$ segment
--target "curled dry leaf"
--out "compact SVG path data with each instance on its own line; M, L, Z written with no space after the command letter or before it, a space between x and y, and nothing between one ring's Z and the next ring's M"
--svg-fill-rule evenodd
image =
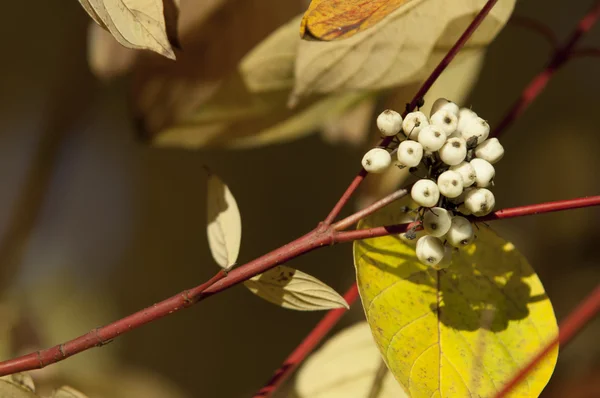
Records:
M208 178L207 203L207 233L210 249L214 259L223 268L228 268L236 263L241 242L241 217L237 203L228 187L224 184L220 178L211 173Z
M87 398L87 396L79 391L69 386L64 386L52 392L51 398Z
M413 0L402 5L372 28L358 33L348 39L332 42L302 41L299 47L295 67L295 86L290 100L291 104L297 103L300 99L315 91L323 93L353 89L380 89L417 82L422 79L422 72L437 44L441 48L445 48L456 40L485 2L485 0L458 0L450 2L443 0ZM504 26L514 7L514 0L508 0L497 3L481 26L467 44L467 48L480 47L489 43Z
M165 20L165 9L163 0L79 0L83 7L96 22L111 33L119 43L126 47L136 49L148 49L171 59L176 59L167 31L173 32L173 27L167 28ZM168 0L170 5L174 5L173 0ZM167 22L173 23L172 17Z
M327 341L321 348L308 358L298 373L294 387L295 397L300 398L364 398L374 396L378 398L402 398L407 396L387 368L381 368L383 362L367 323L361 322L340 332ZM374 391L379 391L375 396Z
M35 387L30 376L23 374L17 374L1 377L0 378L0 397L5 398L39 398L34 392Z
M393 11L409 2L416 2L424 0L374 0L366 2L362 0L312 0L308 9L303 16L300 29L300 34L302 38L325 40L332 40L351 37L355 34L376 24Z
M272 303L284 308L302 311L308 311L325 310L337 308L349 308L347 302L332 288L312 276L298 270L285 266L278 266L262 274L256 276L244 282L245 286L252 292L258 296Z
M416 257L414 248L405 244L399 236L390 236L354 242L354 257L361 300L376 343L390 370L411 397L450 396L493 396L508 379L521 368L559 332L552 306L535 271L513 244L504 240L483 224L478 224L475 243L453 253L452 263L447 270L437 271L420 263ZM553 372L558 350L554 348L513 392L515 396L534 397L539 395ZM379 225L394 224L404 216L401 203L394 203L360 222L358 228L367 228Z

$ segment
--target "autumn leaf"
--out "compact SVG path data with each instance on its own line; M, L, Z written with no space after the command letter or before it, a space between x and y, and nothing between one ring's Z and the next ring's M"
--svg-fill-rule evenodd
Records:
M175 56L170 39L176 40L172 26L167 27L165 20L165 9L163 0L79 0L83 7L99 26L109 31L119 43L128 48L150 50L174 60ZM173 0L167 0L170 6L169 23L174 23L172 16L177 7Z
M360 322L347 328L333 336L317 351L308 358L300 369L294 386L295 398L365 398L369 397L384 398L403 398L407 396L384 364L374 341L367 322Z
M35 387L31 378L31 377L25 374L14 374L8 376L0 377L0 397L5 398L39 398L35 393Z
M324 310L336 308L350 308L345 300L332 288L312 276L298 270L285 266L279 266L272 269L247 280L244 284L249 290L258 296L272 303L284 308L302 311L309 311Z
M54 391L51 397L52 398L87 398L87 395L86 395L75 389L69 386L64 386Z
M210 249L214 259L223 268L228 268L236 263L239 252L241 241L241 232L242 228L241 217L237 203L230 190L219 177L211 173L208 178L207 201L207 233Z
M452 263L447 270L436 271L422 264L416 259L414 248L405 244L397 235L354 242L354 256L361 300L375 340L384 359L397 380L411 397L450 396L492 396L518 370L549 341L557 335L558 329L551 304L538 277L527 261L510 242L504 240L483 224L478 224L475 242L454 254ZM513 392L515 396L530 397L539 395L551 376L556 362L557 352L555 348ZM393 223L404 216L400 204L396 203L360 222L359 229Z
M431 71L424 69L434 51L446 52L448 47L456 40L485 2L484 0L463 0L450 2L443 0L413 0L398 8L372 28L358 33L348 39L331 42L309 41L304 40L299 44L295 67L295 86L289 102L295 104L308 95L315 92L324 93L364 89L377 90L421 81ZM514 7L514 0L498 2L464 48L475 48L484 46L490 43L507 21Z
M386 16L399 7L410 7L423 0L374 0L370 1L358 0L312 0L302 19L300 31L301 38L315 38L321 40L333 40L350 37L358 32L368 28L382 20Z

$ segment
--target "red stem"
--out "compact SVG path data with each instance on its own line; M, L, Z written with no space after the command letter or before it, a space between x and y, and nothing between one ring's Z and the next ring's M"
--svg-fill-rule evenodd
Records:
M336 232L330 227L325 228L321 226L313 231L271 252L227 273L221 270L210 280L196 287L182 292L167 299L103 327L97 328L75 339L59 345L9 360L0 363L0 376L42 368L50 364L58 362L88 349L106 344L115 338L147 323L188 307L214 294L224 290L291 259L321 247L334 244L404 232L411 224L402 224L345 232ZM502 210L479 220L494 220L569 209L600 205L600 196L532 205Z
M563 47L556 49L552 57L544 69L537 75L532 80L529 84L523 91L520 97L512 106L506 115L492 132L491 136L498 136L504 132L529 106L533 101L545 88L548 82L557 70L561 67L568 61L575 46L585 33L587 33L597 21L600 16L600 1L597 1L586 15L581 19L576 28Z
M495 398L500 398L505 396L517 385L525 379L529 372L531 372L540 361L558 344L562 346L568 342L582 330L582 328L596 316L600 310L600 285L598 285L590 295L563 321L559 327L559 334L543 349L504 386L501 391L496 394Z
M420 88L406 108L402 115L404 118L412 109L416 108L419 103L442 73L463 47L485 18L498 0L488 0L484 6L475 17L456 42L432 72ZM352 195L368 174L363 168L354 179L340 198L324 221L324 226L329 226L339 214L344 206L346 205ZM392 141L394 137L385 137L378 146L386 148Z
M336 324L346 311L344 308L329 311L288 357L267 383L252 397L257 398L263 398L271 396L302 362L310 352L312 352L315 348ZM353 284L344 295L344 299L351 305L355 302L358 297L358 289L356 284Z

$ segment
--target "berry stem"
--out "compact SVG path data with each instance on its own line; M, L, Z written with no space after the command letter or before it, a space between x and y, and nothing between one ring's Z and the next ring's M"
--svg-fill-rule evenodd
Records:
M496 137L503 133L530 105L545 88L557 70L558 70L570 59L576 45L579 41L592 27L600 17L600 1L596 1L590 10L579 22L576 28L563 46L555 50L553 55L547 65L539 74L535 76L523 91L519 99L514 103L505 116L493 131L491 132L490 137Z
M335 325L346 311L344 308L329 311L296 348L276 371L271 378L253 397L256 398L265 398L271 396L277 389L295 370L303 361L315 348ZM358 289L356 284L353 284L344 295L344 298L350 306L355 302L358 297Z
M371 214L393 202L407 195L409 188L405 188L396 191L392 193L363 209L339 221L333 225L333 229L336 231L344 230Z
M463 47L485 18L498 0L488 0L484 6L475 17L459 38L422 85L406 108L402 115L403 119L412 110L416 108L418 104L433 85L442 73ZM329 226L335 219L368 174L363 167L340 198L324 221L324 226ZM395 137L385 137L378 145L386 149Z
M597 285L590 295L581 303L577 307L559 326L559 335L553 339L537 354L531 359L529 363L520 370L495 396L495 398L505 397L512 389L525 379L529 372L531 372L535 367L557 344L562 346L569 342L574 337L597 315L600 310L600 285Z

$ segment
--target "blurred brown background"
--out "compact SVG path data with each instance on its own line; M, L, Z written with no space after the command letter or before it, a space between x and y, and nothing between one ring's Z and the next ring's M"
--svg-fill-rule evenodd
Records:
M136 141L128 115L126 78L103 85L90 74L86 59L86 35L89 19L76 0L52 2L38 0L5 2L0 30L4 45L0 74L0 179L4 187L0 195L0 285L26 304L25 319L11 335L18 350L58 343L167 297L210 277L217 269L208 250L205 233L205 177L202 167L206 163L227 181L241 208L244 228L240 261L247 261L310 230L324 216L356 172L362 148L326 145L318 135L290 143L245 151L154 149ZM105 396L175 396L228 398L251 396L323 314L286 311L254 297L243 288L235 288L197 306L137 330L102 349L96 349L45 370L50 385L64 381L87 392L104 391ZM576 59L556 75L545 92L502 139L508 154L500 165L495 190L499 208L600 193L600 146L598 58ZM596 208L498 222L493 225L526 254L544 283L560 321L600 280L597 243L600 238L600 211ZM532 76L545 65L550 49L546 42L533 32L509 24L490 48L481 77L468 102L494 125ZM597 319L560 355L557 369L544 397L594 396L588 388L600 380L600 323ZM341 292L353 282L353 269L350 246L344 245L310 254L291 263L325 281ZM514 14L536 18L551 27L563 40L593 1L571 2L532 0L518 3ZM344 318L338 329L363 317L359 306ZM600 46L600 25L581 44ZM6 348L1 355L15 354Z

